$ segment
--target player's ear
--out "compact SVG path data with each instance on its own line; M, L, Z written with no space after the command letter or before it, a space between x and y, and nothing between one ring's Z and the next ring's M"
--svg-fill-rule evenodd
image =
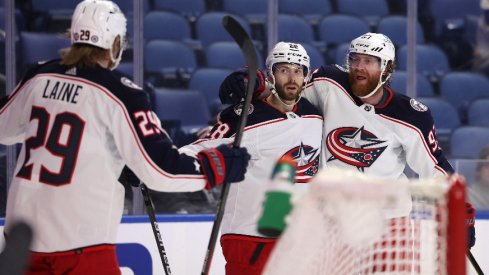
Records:
M121 45L120 41L121 37L118 35L117 35L113 42L112 47L112 52L114 56L114 59L118 57L121 50Z
M385 72L387 75L393 73L395 69L396 65L395 62L391 61L388 61L388 64L387 64Z

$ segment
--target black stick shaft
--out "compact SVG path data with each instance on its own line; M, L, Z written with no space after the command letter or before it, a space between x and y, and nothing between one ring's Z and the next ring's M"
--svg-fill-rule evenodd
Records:
M245 128L253 94L257 75L256 74L258 67L258 56L252 40L248 34L238 22L233 18L229 16L225 16L223 19L223 25L227 31L233 38L240 47L245 57L246 65L248 65L249 75L247 86L247 93L246 98L241 110L241 116L233 144L235 148L240 147L242 137L244 129ZM230 184L225 182L222 186L221 194L217 208L216 217L212 229L205 257L201 275L208 275L210 270L213 255L219 232L220 227L224 213L225 206L229 192Z
M472 254L470 250L467 253L467 258L468 256L469 260L474 268L478 275L484 275L484 273L476 260Z
M166 275L171 275L171 272L168 260L162 239L158 224L157 223L153 203L146 185L143 183L141 183L140 186L143 196L145 204L153 231L158 250L163 267Z

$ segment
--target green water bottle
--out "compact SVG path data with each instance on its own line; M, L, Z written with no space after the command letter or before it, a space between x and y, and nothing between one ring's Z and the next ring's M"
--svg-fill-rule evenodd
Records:
M286 224L285 220L292 208L291 200L293 185L295 181L296 169L297 163L290 157L283 157L277 161L272 174L271 180L267 189L263 206L263 211L258 223L258 232L268 237L279 237L285 228Z

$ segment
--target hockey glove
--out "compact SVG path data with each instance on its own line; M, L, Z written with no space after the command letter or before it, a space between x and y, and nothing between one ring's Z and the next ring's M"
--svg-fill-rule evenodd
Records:
M222 104L237 104L241 102L246 96L245 80L247 81L249 76L248 72L248 68L243 68L239 70L232 73L225 78L220 87L219 94L220 99ZM261 70L257 70L257 78L254 89L254 93L253 97L256 98L260 96L265 90L265 74Z
M250 159L250 156L245 148L234 148L222 143L219 147L204 150L198 153L198 157L203 171L207 179L206 189L210 189L225 182L229 183L242 181L246 172L246 168Z
M475 234L475 210L470 203L466 203L466 223L468 238L468 249L472 248L475 244L476 239Z

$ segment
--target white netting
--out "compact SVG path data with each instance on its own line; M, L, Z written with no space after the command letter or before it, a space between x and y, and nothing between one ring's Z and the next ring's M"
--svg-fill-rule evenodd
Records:
M347 173L331 170L321 172L311 184L310 190L304 194L296 204L288 220L287 226L272 254L263 274L270 275L305 274L309 275L376 274L447 274L446 261L447 212L446 195L450 185L446 178L417 181L376 181L355 173Z

